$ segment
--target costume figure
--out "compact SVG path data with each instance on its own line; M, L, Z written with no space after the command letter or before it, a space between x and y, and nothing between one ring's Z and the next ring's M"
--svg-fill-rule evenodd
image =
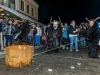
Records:
M98 20L100 17L97 17L99 18L88 20L86 17L86 19L89 23L89 24L86 34L87 32L87 38L86 38L88 42L89 52L88 51L88 56L92 58L98 58L98 54L96 49L97 49L98 44L100 37L100 29L97 22L95 21Z
M47 49L51 49L55 48L57 49L53 50L54 52L58 52L57 45L58 47L60 43L59 42L60 35L61 31L60 33L61 29L61 26L59 24L61 21L59 16L58 19L59 17L59 21L55 20L54 19L52 23L51 19L52 21L52 17L51 16L50 23L51 23L50 28L48 32L48 44ZM53 51L51 51L51 52L52 52Z
M14 39L16 40L17 44L26 44L31 45L31 43L29 39L28 40L28 35L30 31L30 28L29 21L26 21L26 22L22 24L20 29L19 33L17 33Z

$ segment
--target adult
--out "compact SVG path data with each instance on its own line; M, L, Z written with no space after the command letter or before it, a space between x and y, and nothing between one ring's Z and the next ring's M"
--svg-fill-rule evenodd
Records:
M1 37L0 41L1 39L0 46L0 47L2 50L0 50L1 52L3 50L3 44L2 33L2 29L3 23L2 24L3 20L3 19L4 18L0 17L0 39Z
M13 35L16 29L15 28L13 24L13 20L9 19L7 24L6 31L6 47L8 47L9 43L10 40L10 47L13 43Z
M66 46L68 50L68 46L70 46L65 44L68 44L69 43L69 39L68 32L68 27L67 23L65 23L62 29L62 44L67 45ZM64 45L63 50L65 47Z
M92 58L98 58L98 55L97 50L96 50L99 42L100 36L100 29L96 21L97 20L100 18L99 16L98 18L89 20L86 18L87 22L88 20L88 26L89 24L87 31L87 35L88 45L89 49L88 56Z
M5 40L6 28L7 25L6 18L3 18L3 22L1 23L3 23L2 27L2 31L3 43L3 47L6 47L5 44L6 43Z
M72 20L70 25L69 26L68 30L69 32L70 44L70 51L73 51L74 45L77 52L78 50L79 52L78 45L78 26L76 25L74 20Z
M37 30L37 32L35 36L35 43L36 47L39 47L40 45L40 41L42 34L42 30L39 25L38 23L36 28Z

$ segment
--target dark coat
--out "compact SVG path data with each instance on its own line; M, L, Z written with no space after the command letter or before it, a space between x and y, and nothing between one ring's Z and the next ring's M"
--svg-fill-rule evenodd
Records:
M48 31L48 35L50 35L51 36L54 30L53 25L51 23L49 30ZM60 36L62 36L61 33L62 35L62 30L61 25L58 25L57 31L59 32Z
M73 33L74 30L75 32L77 28L78 30L78 26L76 24L74 28L71 24L70 26L69 24L68 33L71 34L75 35L79 32Z
M97 39L99 35L98 30L98 24L97 23L91 27L88 27L87 31L86 32L87 40L91 42Z
M30 44L30 42L27 36L28 36L28 35L30 31L30 25L27 23L23 23L21 29L21 34L19 35L19 39L21 42L25 42L26 44Z

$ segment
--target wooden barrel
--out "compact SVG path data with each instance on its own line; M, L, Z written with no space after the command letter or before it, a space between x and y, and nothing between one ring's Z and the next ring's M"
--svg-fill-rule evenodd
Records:
M6 65L11 68L22 68L22 67L31 65L33 57L33 52L34 54L33 47L34 46L24 45L18 45L14 46L10 46L6 48Z

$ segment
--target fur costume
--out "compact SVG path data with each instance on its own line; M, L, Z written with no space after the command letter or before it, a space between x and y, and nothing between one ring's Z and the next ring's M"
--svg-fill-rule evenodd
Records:
M58 52L58 48L57 47L60 45L60 40L59 42L60 34L61 32L62 34L61 30L61 26L60 26L58 21L55 20L51 23L50 28L48 32L48 44L47 48L48 50L51 49L55 48L57 49L50 51L49 52L49 53L53 52L57 53L55 52Z
M100 28L98 27L98 23L96 23L96 19L94 20L88 20L89 24L89 26L87 30L87 38L86 38L88 42L89 51L88 56L92 58L98 58L98 54L96 49L97 49L98 44L100 37ZM99 19L99 18L98 17L98 19Z
M28 21L26 21L26 22L22 24L20 31L18 34L20 34L16 37L15 35L17 43L18 44L26 44L30 45L31 43L29 39L28 40L28 35L30 31L30 26Z

